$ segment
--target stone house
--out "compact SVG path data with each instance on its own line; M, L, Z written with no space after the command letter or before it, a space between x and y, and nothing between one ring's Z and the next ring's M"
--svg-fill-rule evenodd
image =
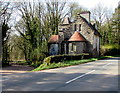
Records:
M100 34L97 30L97 26L95 24L91 24L90 19L90 13L89 11L85 11L85 12L78 13L75 20L72 23L69 18L70 17L65 18L62 23L62 24L59 25L59 34L57 35L52 35L49 40L48 43L49 51L49 55L67 54L73 54L88 53L94 57L99 56L100 46Z

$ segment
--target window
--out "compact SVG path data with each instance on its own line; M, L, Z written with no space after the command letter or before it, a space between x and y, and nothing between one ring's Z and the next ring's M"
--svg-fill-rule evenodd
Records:
M74 31L76 31L76 27L77 27L75 23L74 25Z
M74 47L72 43L71 44L71 49L73 52L74 48Z
M79 31L81 31L81 24L79 24Z
M76 44L75 43L71 43L71 51L74 51L75 53L76 49Z

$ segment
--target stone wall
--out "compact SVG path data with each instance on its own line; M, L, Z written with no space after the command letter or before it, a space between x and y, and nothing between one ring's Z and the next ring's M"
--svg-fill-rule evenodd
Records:
M84 36L87 41L88 41L86 47L87 45L87 52L91 52L90 53L92 52L93 44L93 39L94 33L90 27L85 23L87 22L85 22L80 18L79 18L73 23L72 27L74 28L74 25L77 24L77 31L79 28L79 24L81 24L81 29L80 33Z
M77 54L84 53L86 50L86 46L85 42L73 42L69 43L69 54Z

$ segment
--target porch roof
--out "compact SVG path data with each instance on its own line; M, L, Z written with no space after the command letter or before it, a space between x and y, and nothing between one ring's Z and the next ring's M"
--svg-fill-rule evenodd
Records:
M52 35L49 40L48 43L58 43L59 41L59 35Z
M75 31L73 35L72 35L68 41L86 41L86 39L79 33L81 32Z

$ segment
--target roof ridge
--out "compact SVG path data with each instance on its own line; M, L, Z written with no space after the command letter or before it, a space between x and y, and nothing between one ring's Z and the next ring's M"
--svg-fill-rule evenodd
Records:
M84 18L81 16L79 17L82 18L88 25L92 30L94 30L95 35L97 35L101 36L99 32L97 30L91 23L92 22L89 22Z
M79 31L75 31L73 35L72 35L68 41L86 41L86 40L83 36Z

